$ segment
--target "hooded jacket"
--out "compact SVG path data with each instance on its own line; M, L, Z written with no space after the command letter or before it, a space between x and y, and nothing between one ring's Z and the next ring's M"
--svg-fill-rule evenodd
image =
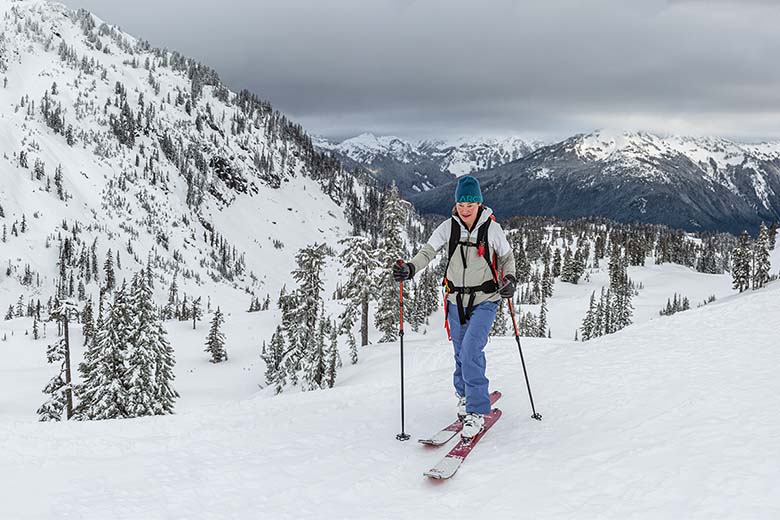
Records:
M452 285L460 287L473 287L494 279L491 270L484 258L478 256L477 247L464 247L459 243L450 260L446 275ZM515 276L515 260L512 249L500 225L493 221L488 227L488 241L491 255L495 252L497 256L497 271L500 285L502 275L511 274ZM440 250L448 245L451 231L451 218L437 226L426 244L410 261L415 267L415 272L419 272L429 264ZM454 210L452 218L458 222L460 231L460 241L476 244L479 227L489 219L493 213L490 208L483 206L470 232ZM485 301L497 301L501 299L498 292L486 293L480 291L475 294L474 306ZM447 299L456 304L456 295L451 293ZM464 255L466 259L465 265L463 261Z

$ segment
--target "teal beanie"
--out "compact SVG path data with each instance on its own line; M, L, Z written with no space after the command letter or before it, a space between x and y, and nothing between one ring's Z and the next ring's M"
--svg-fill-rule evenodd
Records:
M458 181L455 196L456 203L466 202L467 203L479 203L483 202L480 186L478 180L470 175L462 176Z

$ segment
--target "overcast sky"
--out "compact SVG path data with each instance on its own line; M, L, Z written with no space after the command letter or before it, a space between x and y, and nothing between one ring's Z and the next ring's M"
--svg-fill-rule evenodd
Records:
M70 7L83 7L132 34L146 39L156 46L178 50L213 67L233 90L246 88L259 94L313 133L338 138L369 132L414 138L471 135L513 135L550 140L600 128L728 137L743 140L780 139L780 2L769 0L175 0L64 0Z

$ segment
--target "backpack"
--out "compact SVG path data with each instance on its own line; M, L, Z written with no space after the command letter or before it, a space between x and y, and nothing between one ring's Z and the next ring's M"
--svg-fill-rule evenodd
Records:
M477 242L473 243L460 240L461 232L460 225L456 216L451 216L451 227L448 245L448 258L442 283L445 288L444 301L445 328L451 341L450 329L448 319L448 311L447 300L450 293L456 293L456 302L461 326L470 318L473 308L473 303L477 292L495 293L498 289L497 256L495 252L491 252L488 237L488 232L491 222L496 221L495 216L491 214L490 218L477 228ZM451 259L457 248L461 244L461 257L465 268L467 267L463 247L477 247L477 255L483 257L487 263L492 274L492 279L485 282L478 286L460 287L453 285L451 281L447 279L447 273ZM467 304L464 309L463 300L463 294L469 295Z

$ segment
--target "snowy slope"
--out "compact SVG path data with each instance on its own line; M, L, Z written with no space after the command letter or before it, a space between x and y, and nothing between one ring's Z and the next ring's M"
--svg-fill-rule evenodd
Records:
M250 399L203 405L173 416L123 421L47 424L16 421L0 421L3 499L0 508L2 518L120 518L454 518L479 501L479 515L488 518L777 518L780 506L774 487L780 475L780 420L772 405L780 389L775 370L780 360L775 338L780 322L780 285L776 281L763 290L727 297L704 307L627 328L619 333L581 344L565 339L523 339L523 346L537 408L545 416L541 423L532 420L514 338L493 339L487 347L491 386L505 392L499 404L505 414L451 481L435 484L421 475L445 450L398 442L398 344L384 344L365 349L360 366L344 368L338 387L328 392L291 393L270 399L264 390ZM450 385L451 352L438 326L424 336L407 335L407 431L414 437L430 433L450 420L454 402Z
M313 172L326 177L327 171L313 164L312 152L283 129L282 116L258 101L250 112L248 97L239 99L208 72L198 101L192 100L193 83L183 68L190 62L174 52L158 50L86 13L73 11L62 5L35 0L16 2L1 0L0 78L8 80L0 95L0 201L5 215L0 222L8 231L8 242L0 242L0 306L4 311L22 295L24 300L48 298L52 293L58 240L78 222L81 240L88 245L96 240L100 266L109 248L124 261L117 278L130 277L152 257L155 270L157 301L164 301L176 270L181 294L207 299L232 313L248 308L251 295L276 294L289 279L295 252L302 246L350 234L342 201L325 194ZM147 128L137 130L133 147L121 145L112 133L109 118L118 114L119 84L127 91L127 103ZM231 279L217 273L209 236L213 230L245 264ZM45 95L62 108L65 124L74 128L75 145L47 125L39 107ZM54 190L45 190L59 165L67 200L60 200ZM41 280L41 286L22 286L18 279L28 265ZM25 217L28 231L13 237L9 231ZM168 156L161 143L169 136L177 159ZM36 179L32 169L38 161L45 166L41 180ZM63 51L79 57L71 62L61 58ZM86 288L96 303L96 284ZM155 116L146 123L142 115L153 109ZM194 205L189 199L200 196L203 202ZM20 163L23 152L27 157L27 168Z

